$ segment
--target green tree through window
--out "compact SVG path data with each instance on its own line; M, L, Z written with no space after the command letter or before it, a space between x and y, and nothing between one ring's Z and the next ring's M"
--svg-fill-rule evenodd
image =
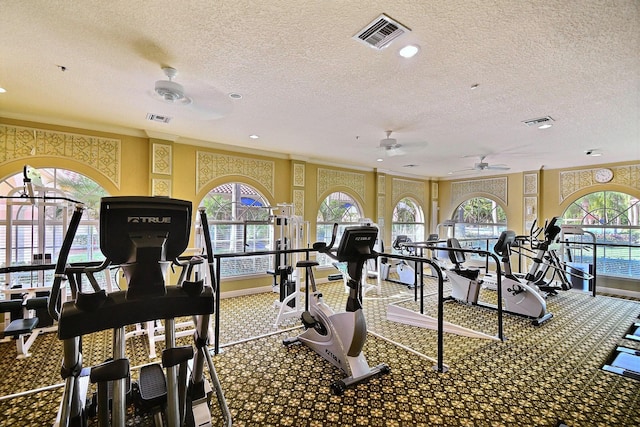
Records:
M640 231L639 217L640 213L640 200L626 193L609 191L601 191L585 195L572 202L566 209L562 216L563 224L574 225L581 225L583 229L594 234L598 245L596 251L596 261L598 275L606 275L630 278L640 278ZM575 262L586 263L593 263L593 253L586 250L591 247L578 244L573 246L572 258ZM582 243L591 241L590 236L570 236L571 240Z

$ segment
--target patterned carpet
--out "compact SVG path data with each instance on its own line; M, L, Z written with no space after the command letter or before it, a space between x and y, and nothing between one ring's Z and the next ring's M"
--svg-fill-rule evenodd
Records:
M295 319L287 320L278 330L273 327L276 311L272 305L277 295L269 293L222 300L220 341L224 347L213 359L236 426L492 426L556 426L561 419L569 426L640 426L640 382L603 371L599 369L617 344L640 349L640 344L623 338L627 329L640 314L640 302L599 295L596 299L578 292L563 292L547 301L554 318L540 327L534 327L525 319L505 315L504 328L507 339L504 343L445 334L444 361L451 368L445 374L433 370L434 363L417 353L436 358L436 332L386 321L386 306L392 302L417 310L412 291L399 284L384 282L380 296L373 291L365 298L364 306L370 333L364 348L369 364L388 363L392 372L347 390L343 396L333 396L329 385L342 377L342 373L304 346L283 347L282 339L300 334L301 329L284 331L299 324ZM0 426L49 426L53 424L62 393L61 386L13 397L17 393L60 384L61 345L54 334L44 334L35 341L30 358L17 361L14 343L0 343ZM446 320L493 335L497 332L496 313L490 310L448 302L444 307ZM84 365L98 364L110 356L111 334L104 331L84 338ZM131 337L126 343L132 366L149 363L147 341L142 337ZM344 308L346 298L342 281L319 285L327 302L338 311ZM426 283L425 313L436 316L435 285ZM148 424L148 420L137 418L130 425ZM230 345L224 345L257 336L263 337ZM191 338L181 338L178 342L186 344ZM219 418L219 411L214 407L212 414Z

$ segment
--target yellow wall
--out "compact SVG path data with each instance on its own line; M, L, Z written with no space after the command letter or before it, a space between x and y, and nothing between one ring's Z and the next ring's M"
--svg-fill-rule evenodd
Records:
M509 228L520 234L526 232L523 196L525 174L536 174L538 187L536 216L539 221L561 214L570 202L583 195L594 191L607 190L622 191L640 198L640 178L635 182L632 177L617 176L611 183L585 186L561 202L560 175L574 169L560 170L546 170L506 175L505 201L500 200L493 194L480 191L452 194L452 185L465 181L479 181L498 177L484 176L480 178L437 181L439 212L431 213L431 181L396 176L374 170L363 170L319 164L287 158L283 155L251 154L233 151L229 148L212 148L144 137L139 137L0 118L0 124L61 133L79 134L89 137L117 139L121 142L119 187L96 168L71 156L59 155L51 156L46 147L34 155L29 154L30 147L14 147L11 155L0 158L0 180L19 172L25 164L35 167L57 167L77 171L96 181L112 195L149 195L153 193L153 180L160 179L170 182L170 196L192 201L196 207L209 190L225 182L244 182L256 188L274 205L278 203L297 203L303 212L298 212L310 225L310 241L316 236L316 215L320 204L328 194L337 191L347 192L359 203L365 216L380 224L385 242L391 242L391 218L394 206L403 197L411 197L420 204L425 215L425 233L431 233L431 214L438 214L437 224L450 218L459 204L470 197L483 196L497 201L507 214ZM225 157L242 162L254 162L273 168L273 185L242 174L224 174L216 176L198 189L198 153L213 154L215 158ZM154 144L171 148L171 167L169 173L158 173L154 168ZM265 277L223 282L223 291L270 285L271 277ZM624 173L626 166L638 165L638 161L615 164L602 164ZM294 176L294 168L305 169L301 177ZM594 167L585 169L583 178L587 180ZM470 184L469 188L482 188Z

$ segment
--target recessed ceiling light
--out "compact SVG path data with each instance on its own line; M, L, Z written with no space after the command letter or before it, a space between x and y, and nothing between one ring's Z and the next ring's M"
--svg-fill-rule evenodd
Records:
M547 129L553 126L552 124L548 123L540 125L539 124L538 129Z
M0 87L0 93L6 93L6 89L5 89L2 87Z
M399 50L399 55L405 58L410 58L416 55L419 51L420 50L419 46L415 45L407 45Z
M470 88L472 90L474 90L478 88L479 86L479 84L475 83L477 84L473 84Z
M379 162L383 162L384 159L382 158L377 158L376 161Z
M259 139L259 136L255 134L253 134L249 136L249 138L254 139Z
M237 93L229 93L229 95L228 96L233 99L242 99L243 96L241 94Z

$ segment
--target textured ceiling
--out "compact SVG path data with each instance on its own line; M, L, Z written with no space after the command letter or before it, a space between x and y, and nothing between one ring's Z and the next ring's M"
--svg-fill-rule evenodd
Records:
M511 172L578 166L640 159L640 3L636 0L552 2L536 0L318 1L176 1L17 0L0 2L0 85L8 91L0 96L0 116L123 133L160 136L187 143L223 145L280 153L307 160L369 168L423 177L452 177L448 172L472 167L482 154L490 164L508 164ZM412 29L380 52L352 40L352 36L383 12ZM173 107L151 97L155 81L165 78L160 66L178 68L177 80L195 100L191 107ZM377 147L388 129L403 147L406 155L388 157ZM223 100L232 109L228 115L212 120L201 112L205 101L217 105ZM543 130L523 125L522 121L549 115L555 120L553 128ZM397 50L408 42L419 44L422 51L412 59L400 58ZM156 123L146 120L147 113L172 116L170 124ZM602 157L586 157L587 149L601 149ZM225 95L236 92L244 98L232 101ZM261 139L251 140L249 134L258 134ZM459 173L455 177L479 175Z

